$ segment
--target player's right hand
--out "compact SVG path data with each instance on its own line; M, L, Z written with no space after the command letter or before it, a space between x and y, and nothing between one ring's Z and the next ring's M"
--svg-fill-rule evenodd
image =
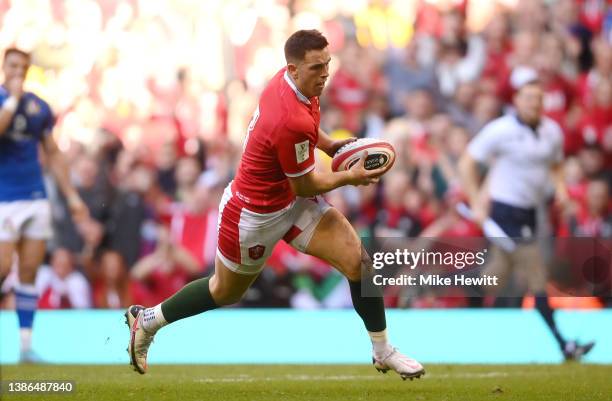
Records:
M349 184L357 186L362 185L368 186L366 185L374 184L379 182L380 178L391 166L391 164L372 170L365 170L365 162L368 155L367 149L365 150L362 155L359 161L353 166L349 170L352 174L352 178Z
M24 90L23 88L24 84L24 78L20 77L16 77L11 79L6 82L6 87L11 96L18 98L16 99L20 99L23 94Z
M475 223L479 226L482 227L484 223L488 216L488 214L486 208L481 205L477 204L473 204L471 207L472 211L472 218Z

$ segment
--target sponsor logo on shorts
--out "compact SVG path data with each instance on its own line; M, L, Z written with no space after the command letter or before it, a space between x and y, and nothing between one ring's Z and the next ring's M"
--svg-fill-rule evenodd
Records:
M264 255L265 250L265 246L261 245L256 245L252 247L248 248L249 256L252 260L256 260L260 258Z
M11 234L13 234L15 233L15 229L10 219L8 219L8 218L4 220L1 225L2 229L3 230Z

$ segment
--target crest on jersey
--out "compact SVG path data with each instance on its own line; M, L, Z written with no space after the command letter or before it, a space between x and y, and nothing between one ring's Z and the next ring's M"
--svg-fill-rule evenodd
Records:
M259 259L260 258L264 255L265 250L265 246L261 245L256 245L254 246L249 248L248 251L250 259L255 260Z
M26 114L31 116L36 115L40 113L41 109L38 103L33 99L31 99L26 105L25 110Z
M295 144L296 158L298 164L299 164L305 161L309 158L309 141L307 140L302 142Z

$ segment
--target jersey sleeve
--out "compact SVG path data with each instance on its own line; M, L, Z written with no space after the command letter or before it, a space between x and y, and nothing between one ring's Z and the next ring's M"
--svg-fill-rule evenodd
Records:
M276 148L278 157L283 173L288 177L298 177L308 173L314 169L315 163L314 149L316 144L311 134L297 132L290 130L285 130L277 137Z
M552 129L554 133L554 139L555 139L554 143L553 152L553 162L556 164L562 163L564 156L564 137L563 132L560 126L555 122L551 121L552 125Z
M467 150L469 155L474 159L481 163L486 163L491 157L497 153L500 141L503 140L497 127L497 124L488 124L475 136L469 144Z

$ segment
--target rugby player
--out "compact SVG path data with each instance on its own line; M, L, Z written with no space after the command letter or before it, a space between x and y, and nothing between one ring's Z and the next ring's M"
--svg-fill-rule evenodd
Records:
M46 195L38 152L40 144L47 157L49 167L65 197L75 221L80 221L88 217L88 210L70 181L67 166L51 134L54 118L48 104L33 93L24 91L23 85L30 63L30 54L16 48L8 48L4 54L2 67L5 79L0 89L0 284L8 276L16 255L18 270L18 283L14 289L16 308L20 328L21 350L21 362L35 362L37 358L31 349L32 326L38 298L34 283L37 270L45 257L46 241L52 235L50 207Z
M155 307L147 308L137 305L129 307L125 314L130 333L128 351L133 368L143 375L147 370L147 352L155 333L166 324L226 305L237 303L259 274L276 243L282 239L298 250L325 260L344 274L349 281L354 308L362 319L372 341L374 366L380 371L394 370L404 379L419 377L425 372L420 363L402 354L388 343L383 296L362 297L361 285L362 275L370 271L372 261L363 249L360 239L345 217L326 203L321 194L345 185L367 185L376 183L390 166L385 166L375 170L364 170L365 152L360 162L349 171L337 172L315 171L315 147L331 156L348 141L334 141L319 128L319 99L329 75L330 55L326 38L317 30L301 30L290 36L284 48L287 65L272 78L263 92L258 106L249 125L242 156L234 181L226 188L219 207L218 244L214 275L193 281L171 297Z
M509 236L518 244L511 253L494 244L483 275L497 277L498 286L485 286L484 291L494 295L505 286L513 271L525 282L527 289L535 298L535 306L553 335L563 355L566 360L579 360L593 348L594 343L579 344L575 341L566 340L559 331L546 293L547 273L545 262L536 235L536 209L546 201L549 184L554 184L556 201L561 205L565 205L569 199L563 175L563 137L561 129L555 121L543 115L543 88L534 71L524 71L513 100L516 112L497 118L485 126L470 143L459 164L459 170L476 220L481 226L488 215ZM490 164L488 193L490 200L490 212L481 202L479 183L479 163Z

